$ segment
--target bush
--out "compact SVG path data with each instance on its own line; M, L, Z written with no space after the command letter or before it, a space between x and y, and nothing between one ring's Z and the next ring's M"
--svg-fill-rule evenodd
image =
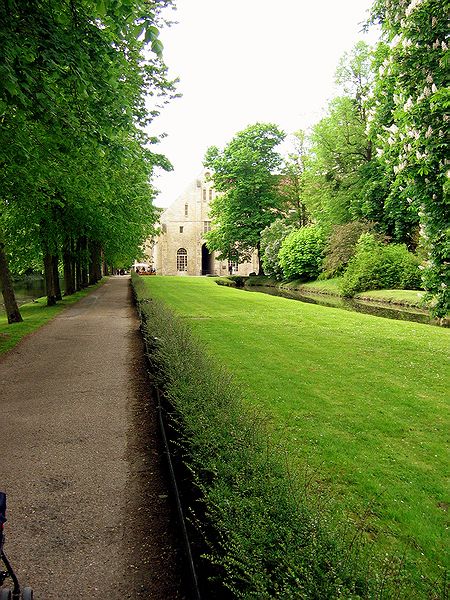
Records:
M350 297L360 292L377 289L420 289L421 281L419 266L420 261L415 255L409 252L404 244L384 244L379 241L369 232L361 236L354 256L349 262L341 283L341 290L344 296Z
M323 266L327 279L341 274L345 269L349 261L355 254L357 242L362 234L367 232L372 228L372 223L358 221L354 221L340 225L335 225L333 228L325 249L325 257Z
M279 262L279 252L283 241L293 229L293 225L286 225L282 219L278 219L269 226L265 228L261 234L261 241L262 261L264 272L266 275L274 277L280 280L283 278L283 271Z
M315 279L321 271L325 242L324 234L318 226L308 226L291 232L283 241L281 247L279 254L279 262L283 271L284 277L288 279Z
M216 364L193 337L185 323L158 301L140 302L145 334L152 346L151 362L155 367L155 375L170 405L171 423L178 433L177 444L196 489L195 500L185 509L203 536L208 548L204 554L202 569L212 571L218 589L204 597L226 597L224 588L231 591L231 598L255 599L364 598L375 597L372 587L375 581L365 570L367 566L354 539L348 542L322 501L313 507L285 467L285 458L268 444L269 436L262 417L249 409L227 371ZM143 285L138 279L134 283L139 292Z

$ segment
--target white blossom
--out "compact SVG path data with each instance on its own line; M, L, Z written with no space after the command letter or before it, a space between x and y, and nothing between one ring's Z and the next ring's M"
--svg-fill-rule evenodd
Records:
M433 83L433 78L431 73L428 73L427 77L426 78L426 82L429 83Z
M429 126L425 134L425 138L427 138L431 137L431 136L433 132L432 128L430 127L432 126Z
M401 36L398 34L396 34L390 43L390 48L392 49L396 47L401 41Z
M424 1L422 0L412 0L409 5L406 9L405 14L408 18L414 10Z
M445 41L442 41L441 43L441 47L443 51L446 51L448 48L447 43L446 45Z
M437 91L437 86L433 83L431 87L431 91L434 93L438 92Z
M404 111L406 112L413 106L413 102L411 96L409 96L403 107Z

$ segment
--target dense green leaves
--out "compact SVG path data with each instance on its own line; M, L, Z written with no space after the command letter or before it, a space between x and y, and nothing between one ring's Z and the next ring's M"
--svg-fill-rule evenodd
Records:
M37 0L25 3L15 0L4 0L0 5L0 106L3 114L0 135L1 219L7 250L16 271L41 267L46 253L56 258L62 255L87 261L93 248L100 248L105 262L125 266L138 254L140 246L152 230L158 215L151 201L155 192L149 180L156 165L169 169L171 163L151 149L157 139L144 132L158 112L157 104L169 100L174 87L167 77L167 69L160 57L162 46L158 38L163 9L171 4L171 0L140 1L84 0L74 3L61 3L50 0ZM155 53L143 53L148 42Z
M325 237L322 230L317 226L308 226L291 232L283 241L279 253L279 262L286 279L313 279L317 277L321 271L325 245Z
M420 222L420 242L428 256L424 271L424 285L435 299L435 313L444 317L449 305L448 280L448 262L450 215L448 196L447 144L449 128L448 108L450 93L448 86L449 50L447 45L449 3L436 0L418 0L395 3L385 0L376 0L373 9L373 19L381 23L385 43L374 88L373 131L380 153L392 180L387 205L406 215L409 207L418 215Z
M215 147L210 147L205 155L204 166L213 170L212 177L216 191L223 192L213 200L210 213L213 223L213 230L207 234L207 242L209 249L218 251L221 257L240 262L250 258L252 252L260 249L260 234L276 217L281 207L280 197L277 188L277 174L282 162L281 156L275 149L282 141L286 135L275 125L258 123L247 128L236 135L222 151Z

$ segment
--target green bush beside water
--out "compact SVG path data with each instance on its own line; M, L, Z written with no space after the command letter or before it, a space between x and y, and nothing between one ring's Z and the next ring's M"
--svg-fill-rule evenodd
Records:
M387 289L420 289L421 281L419 266L420 261L416 256L409 252L404 244L394 244L386 245L380 242L371 234L367 233L361 235L357 245L355 255L350 259L342 280L341 289L344 296L353 296L358 293L368 290Z

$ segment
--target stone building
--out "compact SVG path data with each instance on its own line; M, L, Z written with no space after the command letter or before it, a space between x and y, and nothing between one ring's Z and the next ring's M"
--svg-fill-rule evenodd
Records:
M211 227L211 221L209 215L209 206L216 193L213 188L212 182L208 180L209 172L203 171L200 176L189 185L185 191L162 214L160 218L160 235L151 245L153 264L158 275L226 275L230 273L242 275L248 275L252 272L257 272L257 259L255 254L250 262L237 264L216 259L215 253L210 253L206 247L204 235Z

